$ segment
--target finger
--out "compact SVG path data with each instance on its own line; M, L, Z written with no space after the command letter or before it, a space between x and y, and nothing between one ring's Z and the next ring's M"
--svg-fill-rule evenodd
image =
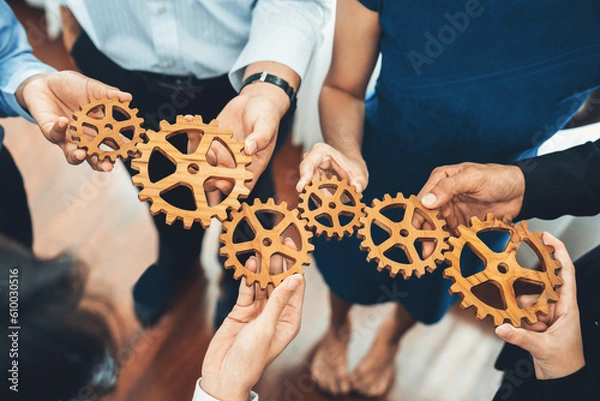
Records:
M507 323L500 326L495 329L496 334L504 341L522 348L536 355L541 342L538 339L539 333L534 332L521 328L516 328Z
M355 186L357 192L361 194L368 183L368 178L363 171L357 168L355 164L351 164L347 158L343 156L340 152L334 151L331 155L331 166L340 178L345 179L350 183L348 184Z
M300 178L296 186L296 190L299 192L303 191L305 186L306 186L312 182L313 178L317 172L317 169L322 160L322 156L316 152L311 151L304 159L300 164L299 169L300 174Z
M274 289L270 297L264 310L259 318L269 327L274 327L279 319L284 309L289 305L291 300L295 293L303 287L303 277L299 275L292 275L284 280L281 285Z
M556 259L561 263L562 267L559 272L559 274L563 280L563 285L558 290L560 296L570 300L576 303L576 290L575 269L570 256L563 242L559 240L549 233L545 232L542 237L542 241L547 245L552 246L554 250L553 254L555 259Z
M240 306L248 306L252 304L254 300L255 296L255 290L253 285L248 285L245 277L243 277L240 284L238 297L236 304ZM256 272L257 268L257 259L253 256L246 261L245 268L252 272Z
M254 125L253 132L246 136L244 150L247 155L251 156L262 150L266 149L270 143L276 140L279 120L273 116L269 115L258 119Z
M258 284L256 285L255 300L260 301L267 299L268 295L268 291L267 293L268 288L262 289ZM268 264L268 260L266 263L265 262L261 256L260 253L257 252L255 259L257 268L256 272L260 273L263 269L267 268L268 270L268 266L265 267L265 263L266 264Z

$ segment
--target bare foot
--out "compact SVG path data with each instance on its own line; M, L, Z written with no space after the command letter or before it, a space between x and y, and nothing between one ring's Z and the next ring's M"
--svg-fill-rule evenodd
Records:
M347 357L348 346L350 337L350 325L335 333L334 329L330 328L318 345L310 366L311 374L319 389L333 395L341 395L349 393L351 389L350 377L348 372Z
M378 397L384 394L391 386L394 380L396 371L395 358L399 348L399 340L394 340L394 320L387 320L382 325L378 333L373 345L357 366L351 376L352 389L362 395L370 397Z

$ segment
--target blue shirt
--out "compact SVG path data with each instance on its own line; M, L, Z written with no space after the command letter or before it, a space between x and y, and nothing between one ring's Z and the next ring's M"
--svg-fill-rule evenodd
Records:
M36 74L55 71L53 68L41 62L32 55L32 50L28 42L25 31L10 8L4 0L0 0L0 117L21 116L33 122L33 120L26 110L21 107L16 100L15 93L20 84L27 79ZM2 144L3 134L0 129L0 145Z

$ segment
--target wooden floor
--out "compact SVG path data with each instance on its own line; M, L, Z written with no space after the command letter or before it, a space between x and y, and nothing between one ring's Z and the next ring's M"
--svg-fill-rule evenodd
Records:
M117 307L122 323L121 335L123 342L118 356L123 368L117 391L105 399L113 401L162 401L191 399L195 380L199 376L204 353L212 335L211 319L217 293L216 283L221 271L216 259L218 227L212 227L212 234L207 236L202 257L204 269L168 316L154 329L145 332L137 325L132 311L131 288L146 266L154 261L157 250L157 238L146 205L139 202L129 177L121 165L111 174L94 173L87 165L73 167L66 164L59 149L45 142L36 127L20 119L2 120L7 133L5 144L13 154L25 179L35 228L35 251L41 256L52 256L65 251L73 253L91 267L89 291L107 294ZM489 400L497 387L500 375L491 367L502 344L493 334L488 322L475 322L472 312L455 309L438 324L428 327L418 324L405 338L397 359L399 370L394 386L382 400L437 401ZM298 337L271 367L256 388L263 400L326 400L331 399L316 391L308 373L308 357L327 326L329 311L324 308L327 303L327 289L315 267L311 266L306 274L308 282L303 327ZM390 310L388 305L374 308L356 308L353 312L354 323L350 356L350 363L353 367L367 350L379 323ZM276 171L279 198L293 202L296 196L293 186L301 150L288 145L278 159ZM68 68L69 63L59 42L38 39L36 51L40 58L60 68ZM17 2L11 2L21 18L36 24L40 21L40 14L25 9ZM339 400L358 400L358 397L343 397Z

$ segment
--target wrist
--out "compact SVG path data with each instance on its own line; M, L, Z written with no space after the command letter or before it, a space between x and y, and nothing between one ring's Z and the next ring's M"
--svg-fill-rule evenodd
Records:
M550 380L562 378L569 376L581 370L585 365L585 360L582 349L573 355L569 355L565 360L558 361L557 363L550 364L539 362L534 359L535 372L537 380Z
M264 97L270 101L281 119L286 114L291 105L289 96L279 87L266 82L256 82L246 86L241 90L239 95L251 97Z
M15 93L15 97L18 103L23 109L28 110L27 99L27 92L26 90L29 84L47 74L37 74L28 78L19 85Z

